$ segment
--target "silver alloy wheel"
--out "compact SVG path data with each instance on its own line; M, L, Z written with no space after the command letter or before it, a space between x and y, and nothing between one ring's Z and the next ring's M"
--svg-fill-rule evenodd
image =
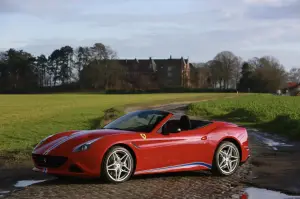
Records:
M133 166L133 162L131 156L128 151L127 151L120 149L116 149L111 153L107 159L106 165L106 169L107 173L111 179L117 182L120 182L126 179L131 173Z
M218 165L220 170L225 174L229 174L233 172L235 170L239 163L239 152L237 148L231 145L224 145L220 150L218 156Z

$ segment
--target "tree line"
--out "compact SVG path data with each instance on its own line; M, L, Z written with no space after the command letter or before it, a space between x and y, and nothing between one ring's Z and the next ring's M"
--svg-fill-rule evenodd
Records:
M145 89L160 89L160 85L157 84L157 74L150 72L143 72L142 74L129 72L128 69L120 65L116 60L118 57L116 51L109 46L100 43L96 43L92 46L78 47L74 49L70 46L64 46L59 49L55 49L49 56L43 55L35 56L28 52L22 50L10 49L4 52L0 52L0 92L4 93L17 92L24 92L57 91L61 89L64 91L69 91L83 89L100 91L112 89L120 90ZM273 92L284 85L288 81L300 81L300 68L294 68L287 72L282 64L275 58L270 56L258 58L254 58L244 61L239 57L228 51L224 51L219 53L211 60L205 63L194 63L191 69L190 78L191 88L207 88L227 90L228 89L237 89L241 91L262 92Z
M300 82L300 68L293 68L289 71L286 71L284 66L280 62L279 60L272 56L255 57L245 61L241 58L228 51L224 51L219 53L211 60L205 63L197 63L192 77L193 85L198 88L206 88L208 87L225 89L234 88L239 91L246 92L271 92L273 93L280 89L286 88L288 82Z
M59 49L55 49L49 56L42 54L36 57L29 53L22 50L9 49L9 50L0 53L0 92L23 92L38 91L44 89L49 89L53 88L57 89L62 88L66 90L73 88L102 89L110 87L116 87L118 82L121 86L124 79L124 68L113 62L117 55L115 51L101 43L97 43L90 47L79 47L74 49L70 46L64 46Z

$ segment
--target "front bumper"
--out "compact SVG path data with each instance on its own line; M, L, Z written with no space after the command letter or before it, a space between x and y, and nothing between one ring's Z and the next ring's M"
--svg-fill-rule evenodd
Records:
M97 165L99 166L95 166L95 161L92 161L88 159L81 159L80 157L74 158L75 157L54 156L46 155L32 154L32 159L34 163L34 166L33 171L47 173L45 174L60 175L68 176L89 177L96 177L100 176L100 164Z

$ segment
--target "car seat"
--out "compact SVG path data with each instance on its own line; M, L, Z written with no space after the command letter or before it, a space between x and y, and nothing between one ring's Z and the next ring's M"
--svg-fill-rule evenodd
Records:
M181 130L187 130L191 129L191 122L188 116L186 115L182 115L180 119L180 126Z

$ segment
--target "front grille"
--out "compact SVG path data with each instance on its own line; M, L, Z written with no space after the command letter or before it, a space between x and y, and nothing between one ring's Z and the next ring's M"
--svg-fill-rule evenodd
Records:
M67 161L67 157L59 156L40 155L37 154L32 154L33 161L34 161L36 165L40 167L51 168L57 168L61 166Z

